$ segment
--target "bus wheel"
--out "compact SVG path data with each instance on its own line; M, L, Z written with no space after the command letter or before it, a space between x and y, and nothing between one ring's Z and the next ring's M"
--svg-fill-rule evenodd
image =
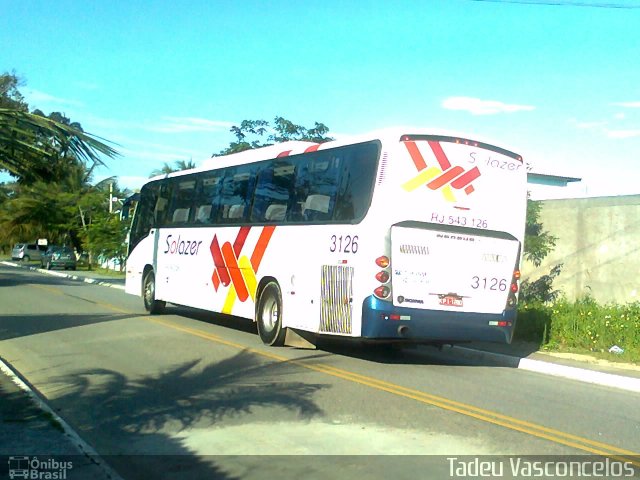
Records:
M270 281L262 290L260 294L257 306L256 317L257 327L259 335L264 344L274 346L280 346L284 345L285 335L285 330L282 326L282 298L279 286L276 281Z
M155 276L153 270L149 270L149 271L145 276L143 282L143 296L144 306L146 310L151 314L156 314L161 312L164 308L166 304L164 301L160 301L155 299Z

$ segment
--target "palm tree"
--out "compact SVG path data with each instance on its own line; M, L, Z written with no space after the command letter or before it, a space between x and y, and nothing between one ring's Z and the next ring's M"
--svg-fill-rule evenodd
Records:
M168 174L179 171L191 169L195 168L196 166L192 159L188 161L182 160L176 160L174 163L176 167L172 167L169 163L165 162L162 168L151 171L150 177Z
M29 178L36 180L45 176L42 171L43 161L62 156L70 155L87 164L104 165L101 155L111 158L118 156L118 152L98 137L84 132L78 124L68 124L46 117L37 111L33 113L16 108L0 108L0 168L8 170L12 174L20 179Z

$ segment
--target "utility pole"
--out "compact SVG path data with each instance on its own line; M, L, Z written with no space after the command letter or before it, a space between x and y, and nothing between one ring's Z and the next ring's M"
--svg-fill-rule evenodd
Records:
M113 190L113 182L109 183L109 213L111 214L113 210L112 204L113 200L113 194L112 196Z

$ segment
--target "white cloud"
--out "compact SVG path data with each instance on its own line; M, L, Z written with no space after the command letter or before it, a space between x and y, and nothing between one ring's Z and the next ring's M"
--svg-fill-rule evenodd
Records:
M511 113L519 111L531 111L536 108L533 106L525 105L507 104L499 101L489 100L483 100L478 98L468 97L449 97L442 101L442 107L449 110L457 110L466 111L475 115L492 115L504 113Z
M640 108L640 101L635 101L633 102L625 102L615 103L612 105L628 108Z
M53 105L74 106L78 107L83 106L82 102L75 100L58 97L49 94L38 90L28 88L23 91L25 98L32 108L43 108L42 104L49 105Z
M640 129L632 129L630 130L611 130L607 132L607 136L610 138L624 139L629 138L640 137Z
M191 117L168 117L162 117L162 123L148 125L144 125L143 128L150 131L165 133L202 132L211 132L231 129L234 124L230 122L213 120Z
M576 122L575 126L579 129L592 129L599 128L603 127L607 125L607 122Z

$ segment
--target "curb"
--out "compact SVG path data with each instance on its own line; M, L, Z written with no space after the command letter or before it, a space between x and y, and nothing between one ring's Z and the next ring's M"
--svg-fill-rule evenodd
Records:
M76 275L64 273L57 271L48 270L31 266L24 266L11 262L5 261L1 261L0 264L21 268L26 268L33 271L63 278L67 278L78 281L82 281L86 283L114 288L124 291L125 290L125 286L98 279Z
M450 350L454 350L456 355L479 361L486 361L507 367L575 380L588 383L620 389L633 392L640 393L640 378L631 377L554 363L550 362L495 353L458 346L453 346Z
M113 470L89 444L83 440L75 430L50 407L22 378L22 376L0 357L0 373L4 374L17 386L22 390L37 407L48 414L58 422L64 431L63 435L67 437L81 455L85 456L89 461L102 471L108 479L117 480L123 480L121 476Z

